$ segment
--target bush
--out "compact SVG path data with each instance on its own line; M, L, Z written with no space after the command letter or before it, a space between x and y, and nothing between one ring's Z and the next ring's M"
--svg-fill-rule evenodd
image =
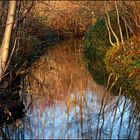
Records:
M121 47L119 48L115 47L111 47L107 52L105 56L104 62L105 60L106 67L109 73L114 73L119 76L118 84L121 85L123 85L125 88L131 90L129 91L133 91L139 87L140 75L140 50L139 52L140 46L140 42L137 40L130 39L133 41L129 44L133 44L133 47L129 46L127 42L125 44L126 50L125 50ZM134 41L137 42L135 47L134 45Z

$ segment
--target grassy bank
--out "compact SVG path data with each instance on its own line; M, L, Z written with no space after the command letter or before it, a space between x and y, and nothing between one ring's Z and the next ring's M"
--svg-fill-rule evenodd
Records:
M107 38L106 25L105 27L104 17L100 17L99 19L98 17L96 24L92 26L91 27L85 36L85 40L83 45L84 49L84 54L87 65L88 68L93 77L97 82L101 84L105 84L107 79L106 80L107 75L106 75L107 73L103 59L105 55L107 47L111 45L110 44L108 40L105 38Z
M104 61L106 65L107 71L110 73L115 73L118 77L118 82L117 84L121 86L122 84L124 88L125 88L132 93L138 91L140 91L140 55L140 50L139 52L140 46L140 41L136 38L138 37L132 37L129 41L131 42L129 43L126 41L125 45L124 43L126 50L125 48L125 51L123 47L115 48L117 47L111 47L111 48L107 50L104 60Z
M124 31L123 34L125 42L125 50L123 47L111 46L111 45L108 38L108 31L105 22L104 16L100 16L97 20L95 26L94 24L88 32L87 32L83 46L84 48L84 54L87 65L88 68L94 79L99 83L105 85L107 85L109 74L111 77L110 76L110 81L112 84L115 80L115 88L112 90L116 92L115 94L119 93L120 86L121 88L122 86L124 94L125 92L127 97L128 94L129 97L137 99L136 98L136 97L139 91L140 79L140 53L139 51L140 47L140 43L138 39L138 37L134 36L131 34L129 34L130 38L129 40L126 39L126 35ZM111 20L112 26L115 32L117 33L116 22L117 24L117 19L112 13ZM126 30L123 27L124 22L123 24L122 22L122 30ZM113 37L113 43L115 43L115 39Z

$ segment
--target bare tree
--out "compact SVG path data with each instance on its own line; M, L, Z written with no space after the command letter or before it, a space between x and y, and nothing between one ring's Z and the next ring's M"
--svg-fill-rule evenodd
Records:
M18 10L17 8L19 5L19 9L20 7L17 0L11 0L13 1L9 1L8 6L8 10L6 23L3 37L1 46L0 51L0 82L9 64L9 60L7 59L11 58L11 53L13 53L13 49L12 52L9 52L10 42L13 30L19 28L15 28L18 27L18 25L22 23L25 18L30 11L33 6L33 0L32 2L28 2L27 6L26 7L21 13L21 15L17 18L19 19L15 19L16 15L16 11ZM16 45L17 44L14 44L14 49ZM9 56L10 54L10 58Z
M6 65L8 58L9 51L10 41L11 36L14 23L15 19L16 8L17 2L16 0L12 0L14 1L9 1L9 5L7 19L5 29L3 38L2 43L0 50L0 82L2 77L2 76L5 70Z

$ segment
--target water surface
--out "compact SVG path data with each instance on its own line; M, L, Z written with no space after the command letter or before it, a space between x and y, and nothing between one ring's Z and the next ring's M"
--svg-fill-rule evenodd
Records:
M17 120L15 124L8 125L2 128L0 133L2 138L2 133L8 138L13 138L24 139L31 138L29 139L52 138L90 138L94 139L109 138L121 139L125 138L138 138L139 134L139 127L140 119L139 114L136 110L136 104L127 99L123 96L113 96L112 92L107 92L106 87L98 84L93 79L89 73L83 60L83 57L81 44L81 40L77 39L69 40L58 43L55 47L44 53L44 55L38 58L36 62L32 65L31 70L23 80L22 85L23 89L20 91L22 95L22 99L26 107L26 114L24 118L20 120Z

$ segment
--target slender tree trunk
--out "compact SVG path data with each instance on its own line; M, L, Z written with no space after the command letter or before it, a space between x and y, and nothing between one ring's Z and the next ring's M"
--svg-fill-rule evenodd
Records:
M21 16L14 24L13 28L15 29L19 24L23 22L23 21L26 17L32 8L34 4L34 1L32 1L28 3L25 10L23 12Z
M14 23L14 19L16 11L16 8L17 0L12 0L12 1L10 0L9 3L8 13L7 18L5 30L3 38L2 43L0 50L0 82L1 80L1 79L4 73L6 65L6 63L8 59L9 52L10 40L11 36Z

